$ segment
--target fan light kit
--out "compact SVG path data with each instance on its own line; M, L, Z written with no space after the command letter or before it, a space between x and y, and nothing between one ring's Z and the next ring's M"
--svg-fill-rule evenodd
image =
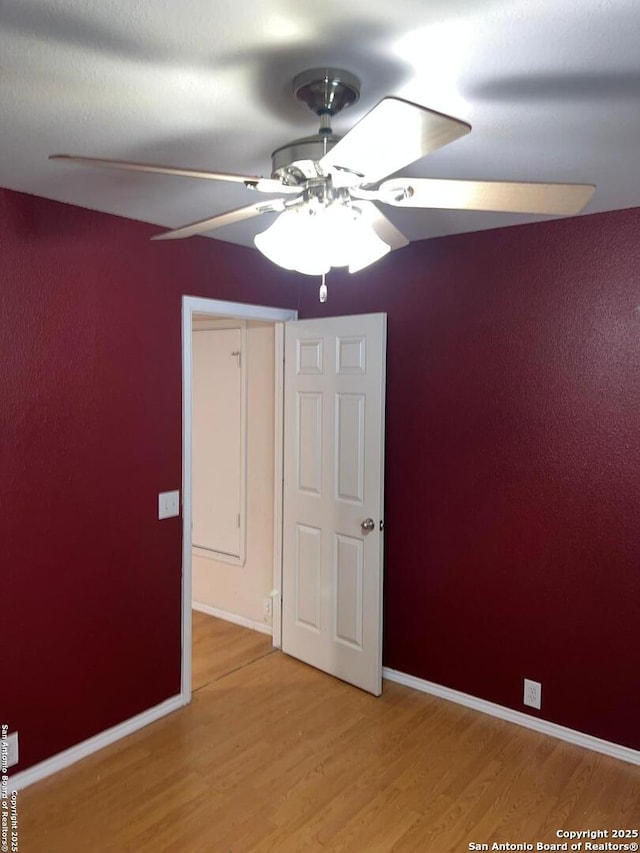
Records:
M52 160L68 160L94 166L240 183L253 192L277 196L154 236L154 240L180 239L269 213L279 213L272 225L255 236L255 245L268 259L282 267L310 275L325 275L332 267L347 267L352 274L410 242L377 207L379 203L397 207L461 209L572 216L582 211L596 187L589 184L534 183L393 177L401 169L470 132L470 124L395 97L385 97L342 138L332 134L331 117L360 99L360 83L352 73L330 67L304 71L293 80L293 94L320 118L319 133L292 142L272 152L272 177L264 178L63 154L51 155Z

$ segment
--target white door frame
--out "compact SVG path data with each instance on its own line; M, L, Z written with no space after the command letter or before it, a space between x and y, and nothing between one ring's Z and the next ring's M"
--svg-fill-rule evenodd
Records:
M183 557L182 568L182 624L181 694L182 705L191 702L192 598L192 387L192 327L194 313L271 322L276 324L298 319L298 310L282 309L189 296L182 296L182 425L183 429L182 476ZM276 396L276 425L274 499L274 588L279 590L278 568L281 545L282 475L282 397L283 393L282 358L276 360L275 392ZM273 619L274 645L280 645L281 618L280 597L276 596L273 602ZM276 326L276 354L282 351L283 342L282 327Z

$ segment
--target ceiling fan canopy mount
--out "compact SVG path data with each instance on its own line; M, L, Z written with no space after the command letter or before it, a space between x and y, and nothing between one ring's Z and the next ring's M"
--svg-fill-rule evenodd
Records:
M326 115L333 116L357 101L360 96L360 82L356 76L349 72L342 69L330 68L313 68L300 73L293 79L293 91L296 99L302 102L319 117Z

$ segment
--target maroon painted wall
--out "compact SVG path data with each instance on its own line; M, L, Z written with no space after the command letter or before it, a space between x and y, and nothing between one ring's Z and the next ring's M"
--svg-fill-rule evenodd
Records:
M0 189L0 569L3 653L0 657L0 720L20 732L20 764L13 770L20 771L178 694L180 686L181 519L157 519L157 492L181 487L181 295L188 294L285 307L297 307L297 279L268 263L255 251L200 238L183 243L149 243L152 227Z
M301 291L301 317L383 311L388 313L388 361L386 470L385 665L521 711L523 676L543 682L543 718L640 750L640 630L640 209L421 242L395 253L358 275L330 274L328 303L319 305L316 281L308 279Z
M355 276L331 274L327 306L318 305L316 279L299 280L270 265L257 252L210 240L149 244L152 227L0 190L0 571L3 637L10 654L0 657L1 719L22 735L20 771L174 695L179 691L181 521L157 521L157 491L181 487L180 298L185 294L301 308L301 316L379 311L388 312L387 460L385 665L518 709L523 676L542 681L544 718L638 749L640 581L640 347L640 211L634 210L416 243Z

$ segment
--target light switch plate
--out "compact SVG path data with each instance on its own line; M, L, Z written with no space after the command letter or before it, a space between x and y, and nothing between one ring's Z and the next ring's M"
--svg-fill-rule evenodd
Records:
M179 504L179 490L174 491L159 493L158 502L158 518L162 519L179 516L180 511Z

